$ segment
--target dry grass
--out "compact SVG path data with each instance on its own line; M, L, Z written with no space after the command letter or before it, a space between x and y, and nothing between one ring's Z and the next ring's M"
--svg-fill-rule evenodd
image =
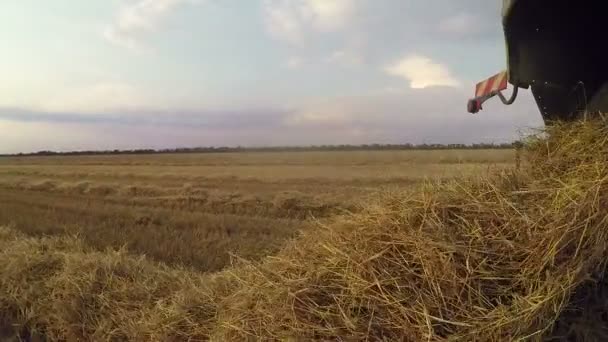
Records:
M324 222L288 243L279 253L259 261L240 261L220 273L207 275L159 264L124 252L93 250L76 237L27 237L6 228L0 234L0 259L10 261L0 266L0 319L9 334L45 336L53 340L296 340L484 341L569 339L596 341L608 338L603 275L608 255L608 127L601 121L551 127L548 138L530 140L525 151L527 162L522 170L510 170L480 178L428 183L416 193L398 191L370 204L364 211Z
M395 151L260 153L201 154L106 156L0 158L0 180L12 181L25 178L29 181L42 181L51 179L57 182L78 182L84 179L92 183L111 183L128 186L144 182L159 188L180 187L186 183L208 187L217 186L225 190L227 186L232 189L256 186L260 189L272 189L273 185L309 188L311 184L322 192L326 186L340 187L365 183L373 185L398 181L418 181L427 178L450 177L474 173L493 165L504 166L513 163L514 152L510 150L444 150L440 151Z
M173 265L182 265L202 271L217 271L229 264L231 252L253 259L278 251L283 242L307 227L310 223L300 220L242 216L223 213L216 215L203 212L178 210L160 206L140 206L126 205L122 202L115 203L111 201L73 195L62 197L40 192L33 193L9 192L0 198L0 218L9 221L15 229L30 236L58 236L78 234L84 244L99 251L103 251L107 248L124 248L129 252L135 254L144 254L153 259Z
M0 225L9 225L30 236L61 236L65 234L78 234L87 246L99 251L109 248L123 248L130 253L146 255L153 260L192 268L201 271L217 271L229 264L231 252L252 260L276 252L284 242L310 226L309 219L327 219L359 208L359 202L382 188L410 188L427 177L456 177L462 173L472 173L507 162L511 151L493 151L428 151L426 155L417 151L395 152L364 152L206 154L0 158ZM388 168L392 169L390 176L383 172Z
M214 320L215 313L201 276L190 272L151 263L142 258L134 258L120 251L96 252L90 250L76 237L46 238L27 238L7 229L1 229L0 234L1 258L6 261L0 267L0 338L47 339L52 341L99 340L180 340L184 339L201 340L210 334L210 327L204 323Z
M219 314L219 339L243 339L249 336L277 339L296 337L321 340L344 336L357 340L401 340L410 341L433 340L538 340L562 333L585 340L603 340L608 336L604 316L586 315L587 321L581 322L573 312L600 312L605 309L578 306L602 298L593 296L594 281L602 281L607 254L608 230L608 131L604 122L552 127L549 140L530 141L527 152L528 166L522 173L504 173L489 179L433 185L410 197L392 196L385 202L363 213L336 223L322 233L317 231L292 244L276 256L260 264L251 264L243 271L233 273L242 284L226 301L228 305Z
M106 166L115 168L119 166L204 166L213 167L230 166L232 174L238 174L241 166L271 166L348 166L357 165L362 166L406 164L468 164L506 163L511 162L514 156L514 150L468 150L415 150L393 151L301 152L295 153L291 152L227 153L209 153L146 155L105 155L50 157L13 157L1 159L0 164L11 165L29 165L57 167L57 159L61 159L61 165L82 166Z

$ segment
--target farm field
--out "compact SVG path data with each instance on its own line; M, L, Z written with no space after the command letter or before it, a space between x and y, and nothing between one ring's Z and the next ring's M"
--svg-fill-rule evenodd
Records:
M602 341L608 338L606 320L607 190L608 154L607 129L603 122L583 122L549 128L547 136L528 139L519 156L508 150L212 154L2 158L0 170L0 340L61 341L276 341L280 340L425 341L571 341Z
M510 150L436 150L432 151L299 152L135 155L28 157L0 157L0 226L5 225L33 237L78 235L86 245L96 250L124 248L129 254L140 255L174 266L178 265L204 272L220 270L230 263L232 254L251 260L276 252L286 240L306 229L312 221L327 220L336 215L359 210L361 202L370 202L378 193L412 188L425 180L441 180L473 175L507 167L514 162L514 152Z

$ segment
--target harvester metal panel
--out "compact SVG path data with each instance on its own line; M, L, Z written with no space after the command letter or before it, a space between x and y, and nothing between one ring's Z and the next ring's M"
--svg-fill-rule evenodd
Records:
M502 14L503 18L508 16L509 13L516 0L503 0L503 5Z

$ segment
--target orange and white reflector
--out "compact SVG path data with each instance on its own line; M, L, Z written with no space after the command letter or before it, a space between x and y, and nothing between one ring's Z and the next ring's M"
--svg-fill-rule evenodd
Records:
M503 71L491 77L486 80L481 82L476 85L475 97L467 102L467 110L471 113L476 113L482 110L482 106L484 102L497 95L500 95L503 90L507 89L508 83L508 71Z
M503 90L507 89L508 77L507 70L497 74L484 81L481 82L476 85L476 92L475 97L478 98L494 95Z

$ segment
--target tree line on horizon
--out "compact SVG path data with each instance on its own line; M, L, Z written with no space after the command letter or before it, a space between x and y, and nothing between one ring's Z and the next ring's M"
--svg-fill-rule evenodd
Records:
M81 155L110 155L133 154L168 154L191 153L225 153L248 152L294 152L317 151L372 151L395 150L455 150L462 149L469 150L492 149L511 149L516 148L522 143L518 142L511 143L502 143L498 144L492 143L460 144L373 144L351 145L328 145L294 146L256 147L204 147L157 149L135 149L93 150L71 151L62 152L45 150L27 153L4 154L0 156L58 156Z

